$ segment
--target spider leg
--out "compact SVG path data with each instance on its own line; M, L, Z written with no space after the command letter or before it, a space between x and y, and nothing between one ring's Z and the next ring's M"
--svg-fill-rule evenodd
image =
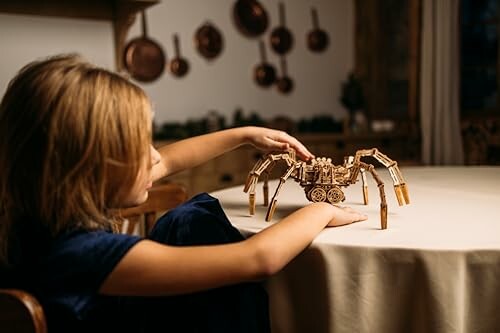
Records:
M278 187L277 187L267 211L265 220L269 222L272 218L276 207L277 200L276 198L280 191L283 185L296 168L297 166L294 164L288 168L286 172L280 179L280 181Z
M381 201L380 205L381 211L380 209L381 219L381 229L387 229L387 206L386 197L384 189L384 184L375 169L373 165L360 162L361 167L364 169L369 171L372 175L378 186Z
M368 198L368 188L367 184L366 173L365 169L362 168L360 171L361 173L361 177L363 189L363 194L364 204L367 205L369 201Z
M269 202L269 185L268 187L269 176L276 163L275 161L272 161L270 165L268 166L264 172L264 177L263 192L264 202L263 204L264 206L268 206Z
M400 206L411 203L410 202L409 196L408 192L407 185L404 180L399 169L396 164L389 166L388 169L391 176L394 181L394 188L399 206Z
M269 204L269 187L268 182L269 178L269 174L267 171L264 176L263 193L264 202L263 205L266 206Z
M397 162L391 159L386 155L382 153L376 148L371 148L373 149L358 150L355 157L355 161L360 161L361 158L365 156L372 156L383 165L387 168L393 181L394 187L395 192L398 203L401 206L410 203L409 195L408 191L407 186L400 171L398 167Z
M254 215L255 211L255 188L258 181L259 177L263 171L267 169L270 164L272 163L272 159L268 157L268 158L264 159L260 159L255 165L248 175L247 180L245 184L244 191L249 193L249 211L250 215Z

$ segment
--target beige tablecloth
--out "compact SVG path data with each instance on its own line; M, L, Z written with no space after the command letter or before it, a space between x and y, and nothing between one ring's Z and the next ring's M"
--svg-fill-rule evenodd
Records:
M308 248L283 270L267 282L270 298L273 333L317 332L500 332L500 167L417 167L401 169L409 189L411 205L398 207L389 173L384 169L377 169L385 184L388 204L388 230L380 230L379 200L377 186L368 174L370 203L366 206L362 204L361 181L345 189L346 199L345 204L369 215L369 220L342 227L325 229ZM271 225L263 220L267 208L262 206L262 188L259 183L257 195L257 212L254 217L248 214L248 198L240 186L212 193L221 203L233 224L245 234L250 235ZM290 178L282 189L272 224L282 217L308 203L301 187ZM274 193L277 182L270 182L270 194Z

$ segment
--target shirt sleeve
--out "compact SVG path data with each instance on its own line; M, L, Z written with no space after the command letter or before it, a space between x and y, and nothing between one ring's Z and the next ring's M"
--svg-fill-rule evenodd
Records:
M123 257L141 238L137 236L110 233L105 231L78 231L58 238L53 244L48 254L41 262L38 270L40 274L37 280L37 292L46 303L60 308L64 308L65 312L70 312L78 318L82 317L85 311L97 296L99 288L105 279Z

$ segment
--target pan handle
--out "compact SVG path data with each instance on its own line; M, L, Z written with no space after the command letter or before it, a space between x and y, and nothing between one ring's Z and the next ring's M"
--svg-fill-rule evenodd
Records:
M287 77L288 76L287 63L285 57L281 56L283 57L280 57L280 63L283 77Z
M315 7L312 7L311 9L311 13L313 25L314 30L315 29L319 29L319 22L317 10Z
M261 58L262 63L267 63L267 60L265 46L264 42L261 40L259 40L259 46Z
M144 10L141 11L142 29L143 37L147 38L148 36L147 26L147 22L146 15Z
M179 39L178 34L174 34L173 37L174 48L175 56L178 57L180 56L180 52Z
M284 4L283 2L279 2L279 11L280 25L284 27L285 25L286 27L285 10Z

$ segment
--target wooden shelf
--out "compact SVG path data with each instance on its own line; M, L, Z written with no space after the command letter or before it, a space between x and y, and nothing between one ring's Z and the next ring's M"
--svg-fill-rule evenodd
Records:
M138 12L147 8L160 2L160 0L76 0L72 1L60 0L22 0L18 1L0 0L0 13L57 17L97 20L105 20L112 21L114 33L115 63L117 71L121 71L123 67L122 55L126 36L129 29L133 23Z

